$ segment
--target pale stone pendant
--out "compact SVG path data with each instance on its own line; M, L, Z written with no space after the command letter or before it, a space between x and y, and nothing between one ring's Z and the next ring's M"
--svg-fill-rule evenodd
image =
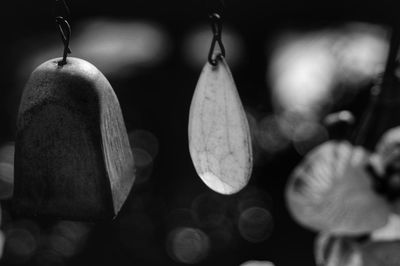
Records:
M189 147L192 160L196 170L201 179L208 187L217 192L224 194L232 194L237 192L243 188L248 182L251 175L252 167L252 152L250 132L248 122L232 76L228 66L223 57L221 55L215 67L207 62L203 69L195 90L190 109L188 135L189 133Z

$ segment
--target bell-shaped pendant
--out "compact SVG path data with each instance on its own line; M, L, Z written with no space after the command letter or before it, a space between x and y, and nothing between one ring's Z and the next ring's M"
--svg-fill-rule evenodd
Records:
M134 163L122 114L118 100L110 84L100 71L90 63L81 59L69 57L65 64L60 64L60 58L47 61L35 69L25 87L20 105L18 116L15 152L15 181L13 201L13 210L16 215L29 216L38 216L80 220L100 220L112 218L117 214L126 199L134 181Z

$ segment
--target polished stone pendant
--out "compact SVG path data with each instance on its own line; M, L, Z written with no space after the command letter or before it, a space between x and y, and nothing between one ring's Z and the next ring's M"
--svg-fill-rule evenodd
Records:
M252 152L250 132L248 122L232 76L228 66L223 57L220 56L215 66L207 62L203 69L196 87L190 108L189 123L189 147L192 160L196 170L201 179L208 187L217 192L224 194L231 194L239 191L247 184L251 175L252 167Z
M134 163L122 114L118 100L110 84L100 71L90 63L81 59L71 57L63 64L59 64L61 59L53 59L44 63L34 70L24 90L18 114L15 154L15 178L13 204L13 210L16 215L23 216L50 217L63 219L86 220L103 220L115 217L126 199L134 181Z

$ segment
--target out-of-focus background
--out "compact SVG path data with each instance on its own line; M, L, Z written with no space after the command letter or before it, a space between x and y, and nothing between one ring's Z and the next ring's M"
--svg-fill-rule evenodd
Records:
M276 265L314 265L313 242L315 234L299 226L289 215L284 198L285 184L292 169L306 153L316 145L332 137L330 131L322 122L327 114L342 109L352 110L356 115L363 109L368 89L384 67L388 46L389 28L395 9L394 1L353 0L349 1L246 1L232 0L218 1L190 0L168 1L67 1L71 14L71 56L83 58L98 67L110 81L119 99L133 150L138 176L130 195L118 217L110 223L90 224L68 221L59 221L45 228L34 220L13 218L8 211L12 172L12 158L16 116L23 87L33 69L48 59L61 56L63 47L54 22L53 1L10 1L3 5L1 17L0 105L0 177L4 184L1 221L2 265L240 265L248 261L271 261ZM254 171L249 185L236 195L226 196L212 192L197 176L189 155L187 133L189 105L202 67L206 62L212 34L208 19L210 12L219 12L223 18L223 39L226 49L226 59L231 69L250 123L254 154Z

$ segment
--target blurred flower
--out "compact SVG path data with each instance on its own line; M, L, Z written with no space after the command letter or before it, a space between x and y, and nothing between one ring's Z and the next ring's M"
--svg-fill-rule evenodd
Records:
M354 147L347 142L339 142L329 141L319 146L310 152L294 171L287 185L286 198L290 212L297 221L310 229L329 232L333 234L350 235L367 233L386 224L390 212L389 207L385 199L375 193L371 179L366 169L369 157L368 152L361 147Z
M304 226L321 232L315 243L315 257L317 265L326 266L391 266L400 264L400 217L397 213L400 200L400 192L398 182L392 181L400 176L400 127L396 127L387 131L381 138L376 146L376 153L371 155L359 147L354 147L346 142L327 142L310 152L305 159L294 171L288 183L286 197L290 211L295 219Z
M336 237L326 234L321 234L316 238L315 245L315 260L317 266L364 266L361 252L359 247L355 241L349 238L344 238Z

